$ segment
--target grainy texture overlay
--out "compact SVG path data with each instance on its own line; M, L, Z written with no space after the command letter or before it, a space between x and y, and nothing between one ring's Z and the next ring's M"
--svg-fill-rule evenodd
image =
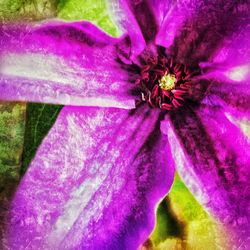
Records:
M153 0L80 0L14 0L0 0L0 209L0 249L64 249L109 250L118 249L163 250L167 249L208 250L248 249L250 245L250 135L249 131L250 117L249 107L250 97L250 2L229 0L191 0L187 1Z

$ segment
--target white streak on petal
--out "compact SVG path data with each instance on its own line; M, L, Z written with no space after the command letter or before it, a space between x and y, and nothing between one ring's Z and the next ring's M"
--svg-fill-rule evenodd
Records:
M1 74L5 74L11 76L16 76L30 78L34 79L54 81L66 85L70 83L76 86L80 84L80 80L75 76L74 80L76 81L72 82L72 76L74 73L63 60L60 60L60 58L49 54L36 53L22 54L6 53L0 56L2 61L1 66Z
M224 74L230 79L234 81L239 82L243 81L247 79L250 73L250 64L245 64L247 65L244 65L236 67L231 68L231 69Z
M244 117L241 119L236 118L229 114L230 113L225 112L225 116L227 117L229 121L238 127L246 137L249 142L250 142L250 122L248 118Z

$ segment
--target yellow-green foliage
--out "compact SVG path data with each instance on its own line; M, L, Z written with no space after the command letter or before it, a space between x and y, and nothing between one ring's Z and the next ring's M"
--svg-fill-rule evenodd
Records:
M105 0L60 0L62 1L58 1L57 10L58 17L63 19L70 20L88 20L94 23L98 26L103 30L113 36L117 36L118 32L117 28L111 20L108 14L107 8Z

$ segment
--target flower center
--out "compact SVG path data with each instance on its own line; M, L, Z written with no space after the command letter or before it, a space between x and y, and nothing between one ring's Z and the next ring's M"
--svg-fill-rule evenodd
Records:
M150 58L145 65L141 67L140 77L136 81L137 86L141 89L141 98L140 102L147 102L151 108L159 108L167 110L171 110L176 109L183 106L190 94L192 87L192 83L190 79L194 73L190 71L187 67L181 64L175 63L172 58L168 58L164 56L159 56L156 58Z
M174 74L169 74L166 72L163 77L159 80L159 84L160 88L167 91L171 91L173 88L174 90L176 79Z

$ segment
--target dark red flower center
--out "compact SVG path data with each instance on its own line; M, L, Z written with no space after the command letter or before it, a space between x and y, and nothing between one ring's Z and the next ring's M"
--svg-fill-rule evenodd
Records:
M183 105L190 95L192 90L192 83L191 78L196 72L192 71L182 64L175 63L172 58L167 58L163 56L159 56L156 58L150 58L147 62L147 64L142 66L140 72L140 77L136 81L137 86L141 89L141 101L148 103L150 107L156 107L167 110L172 110L181 107Z

